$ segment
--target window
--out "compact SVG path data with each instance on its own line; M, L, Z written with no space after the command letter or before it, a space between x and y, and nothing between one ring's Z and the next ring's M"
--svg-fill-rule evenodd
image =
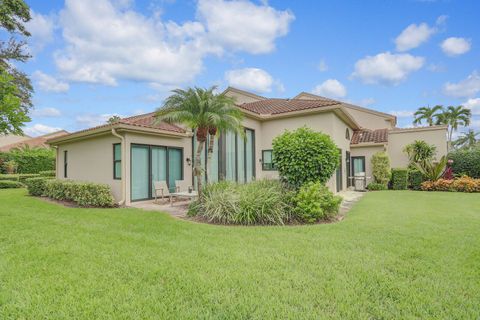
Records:
M363 156L356 156L358 157L353 157L351 158L352 166L352 172L354 176L360 174L365 174L365 157Z
M65 150L64 153L64 178L67 178L68 176L67 172L68 166L68 151Z
M350 132L348 128L346 128L345 138L348 140L350 140Z
M273 160L273 150L263 150L262 153L262 169L265 171L269 171L276 170Z
M113 144L113 178L116 179L121 179L121 144Z

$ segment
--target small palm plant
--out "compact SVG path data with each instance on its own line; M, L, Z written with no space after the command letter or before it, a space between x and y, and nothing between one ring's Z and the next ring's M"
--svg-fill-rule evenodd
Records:
M413 124L416 125L421 124L424 120L429 126L433 126L436 122L439 116L443 110L443 106L439 105L437 105L433 107L422 107L417 110L414 114L414 119Z
M157 117L158 121L164 121L170 123L182 124L194 131L197 142L197 146L194 163L194 175L197 179L197 190L200 194L202 190L202 172L201 155L209 134L210 136L208 155L208 160L212 159L214 140L218 132L230 131L243 133L242 121L243 119L243 113L235 106L234 99L223 94L215 94L216 87L214 86L208 89L198 88L189 88L185 90L179 89L173 90L173 94L166 99L163 107L157 110ZM207 165L207 179L208 177L209 169Z
M436 181L442 177L445 171L447 164L448 161L446 156L443 156L440 160L439 162L434 162L430 160L424 160L418 163L414 163L415 168L420 171L427 181Z

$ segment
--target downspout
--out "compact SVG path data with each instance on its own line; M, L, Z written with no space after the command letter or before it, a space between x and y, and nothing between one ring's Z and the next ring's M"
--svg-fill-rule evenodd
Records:
M122 174L121 181L122 197L120 201L119 200L118 205L124 205L126 196L125 197L126 191L126 187L125 183L126 179L126 164L125 160L126 152L125 153L126 146L125 141L125 137L121 135L116 132L115 128L112 128L111 132L113 133L111 134L121 139L121 154Z

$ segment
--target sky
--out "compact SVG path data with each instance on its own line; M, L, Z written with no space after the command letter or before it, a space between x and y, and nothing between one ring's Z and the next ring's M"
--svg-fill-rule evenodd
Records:
M34 136L64 129L71 132L104 123L111 115L128 116L154 111L175 88L218 86L220 91L230 85L268 97L293 97L300 92L305 91L394 114L398 117L398 127L411 127L413 111L422 106L446 105L463 105L471 109L474 114L471 127L480 131L480 21L480 1L431 0L335 1L159 0L27 0L34 18L26 25L32 34L27 46L34 58L17 66L31 76L34 88L32 120L23 130L28 134Z

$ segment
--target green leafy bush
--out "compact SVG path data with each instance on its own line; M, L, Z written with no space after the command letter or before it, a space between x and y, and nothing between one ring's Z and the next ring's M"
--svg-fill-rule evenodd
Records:
M384 185L386 187L390 181L391 175L390 160L388 154L385 152L377 152L372 156L371 161L373 169L373 174L376 183Z
M425 160L414 164L415 168L422 173L422 174L425 179L426 180L431 181L435 181L441 178L442 178L443 175L445 171L447 164L447 160L446 156L442 156L442 157L438 162L434 162L430 160Z
M47 170L45 171L40 171L39 174L41 177L55 177L56 175L56 171L54 170Z
M11 151L2 153L0 155L0 162L5 163L9 161L14 161L17 165L17 173L37 173L41 171L50 170L55 170L55 150L46 148L25 148L23 149L15 149ZM2 172L6 172L4 168Z
M309 182L301 187L296 195L293 199L295 218L299 221L307 223L314 223L320 220L327 220L337 215L342 198L333 194L327 187L318 182Z
M392 170L392 179L391 181L392 189L397 190L403 190L407 189L408 183L408 170L405 168L395 168L393 169Z
M35 178L30 178L25 180L25 185L27 186L28 192L30 195L35 196L42 196L45 194L46 188L46 184L49 179L50 178L44 177L33 177Z
M367 187L368 190L373 191L387 190L388 188L388 186L387 185L382 183L372 182L373 183L369 183Z
M339 150L333 141L330 136L319 132L315 132L308 128L304 127L293 131L287 131L273 139L273 155L276 167L279 172L281 179L289 185L295 188L299 188L307 182L317 182L326 183L330 178L339 164Z
M192 204L189 209L189 215L197 215L202 217L210 222L226 224L239 224L243 225L266 224L281 225L291 219L290 212L291 212L288 201L290 197L279 181L271 180L259 180L244 184L238 184L225 181L207 185L203 191L200 199Z
M448 154L448 158L453 160L452 167L453 171L455 175L465 175L469 176L473 178L480 178L480 146L472 149L464 149L456 150Z
M436 145L431 145L426 142L422 140L417 140L412 143L406 146L403 151L408 154L409 162L409 167L412 167L414 163L418 163L424 161L432 161L436 154Z
M17 181L5 180L0 180L0 189L18 188L21 188L25 186L21 183Z
M13 160L5 160L2 165L3 171L7 173L8 174L14 174L16 173L18 168L18 164Z
M0 174L0 180L18 181L23 183L25 180L31 178L40 176L37 174Z
M420 190L421 188L422 183L424 182L424 178L422 173L418 170L414 169L408 171L408 187L414 190Z
M73 201L80 206L89 207L110 207L114 206L114 200L108 185L85 182L80 182L69 180L62 180L52 179L45 182L46 183L44 195L57 200Z

